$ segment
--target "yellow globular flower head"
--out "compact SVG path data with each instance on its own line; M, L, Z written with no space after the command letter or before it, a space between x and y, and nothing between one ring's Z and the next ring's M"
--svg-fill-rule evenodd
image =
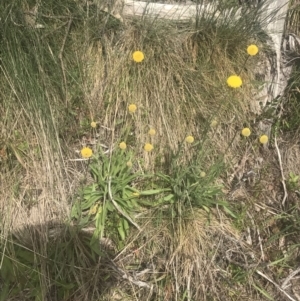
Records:
M89 158L91 157L93 153L92 149L89 148L89 147L85 147L81 149L81 156L84 158Z
M186 142L191 144L192 143L194 142L194 137L192 136L187 136L185 139Z
M148 152L152 151L153 149L153 145L149 143L146 143L144 146L144 150Z
M155 129L151 128L148 132L148 133L150 136L154 136L156 133Z
M131 113L135 113L136 109L137 111L137 106L134 104L130 104L128 107L129 112Z
M200 177L203 178L207 175L206 174L203 170L201 173L200 171Z
M94 205L94 206L90 208L89 213L91 215L95 215L97 212L98 208L98 204Z
M133 60L138 63L142 62L144 59L144 53L141 51L134 51L132 55Z
M251 56L255 56L258 52L259 51L258 47L254 44L250 44L252 45L249 45L247 49L247 53Z
M123 150L124 150L128 147L127 146L125 142L121 142L119 145L119 148Z
M242 83L242 80L240 76L234 75L232 75L228 77L227 82L228 86L232 88L237 88L241 87Z
M126 163L127 167L131 168L133 165L131 161L129 161Z
M268 136L266 135L262 135L259 139L259 140L261 144L266 144L268 141Z
M96 122L92 121L90 125L91 125L92 128L96 128L97 124Z
M215 128L218 124L218 120L217 119L213 119L211 122L210 126L213 128Z
M251 130L250 129L246 127L247 128L243 128L243 131L242 129L241 134L245 137L246 137L250 136L251 132Z

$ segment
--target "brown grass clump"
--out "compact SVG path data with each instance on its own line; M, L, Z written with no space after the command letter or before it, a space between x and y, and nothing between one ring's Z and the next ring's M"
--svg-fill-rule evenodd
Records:
M245 99L245 90L230 93L226 84L226 78L235 71L229 68L233 63L227 56L223 45L212 46L214 37L208 39L209 33L203 32L192 34L175 29L171 26L157 22L152 24L144 23L137 23L134 27L129 25L124 31L119 33L118 40L112 39L106 39L99 42L86 54L87 67L86 72L91 84L89 88L91 92L87 92L87 102L93 118L99 118L100 124L109 129L102 132L104 140L114 141L120 134L119 127L129 126L134 137L131 145L140 145L140 150L147 139L148 127L153 127L158 131L155 140L155 149L160 152L167 146L173 149L179 144L189 132L195 135L196 139L203 139L206 129L214 118L218 118L221 129L221 134L213 140L219 142L222 149L228 144L231 137L227 137L227 128L222 128L223 122L230 120L235 124L241 124L250 110L250 107ZM139 49L145 53L145 60L137 64L131 58L132 52ZM138 107L134 115L128 114L126 108L130 103L134 103ZM241 52L238 51L236 64L242 63ZM213 47L210 53L204 52L208 47ZM245 80L246 89L249 83ZM218 68L218 72L210 72ZM153 164L154 157L150 160Z
M126 266L135 260L139 262L139 272L132 272L143 277L134 279L153 284L152 290L143 289L133 285L133 288L138 299L149 300L173 300L185 296L189 300L223 300L234 296L249 300L256 300L256 296L251 293L250 287L247 295L247 288L241 283L234 281L235 273L234 269L242 269L242 265L251 267L251 256L255 256L247 245L242 242L240 235L223 214L217 211L209 215L204 210L193 210L184 218L167 219L168 213L161 211L162 219L157 220L157 212L149 219L145 219L144 226L147 231L142 232L130 241L127 248L115 259L119 266ZM248 275L244 274L245 280Z
M0 5L0 20L6 20L0 30L1 43L0 48L0 129L0 192L1 249L0 264L0 298L9 300L121 300L204 300L262 300L266 298L276 300L284 298L257 270L263 271L278 284L285 279L299 258L297 235L299 231L299 212L297 187L289 188L287 203L282 207L282 180L278 165L278 154L274 148L273 133L268 114L260 116L261 107L255 96L263 83L257 79L256 66L269 55L263 47L264 38L254 19L232 23L216 16L198 19L196 23L176 23L144 18L121 21L98 7L94 2L50 1L34 6L4 0ZM118 212L107 222L114 233L105 232L99 243L91 238L95 222L89 229L81 219L70 221L70 209L81 202L84 188L94 181L88 172L89 158L80 158L80 149L90 147L96 156L100 146L111 160L112 149L120 147L134 155L129 163L133 173L138 170L144 175L153 171L167 173L171 164L171 152L176 151L181 142L185 143L182 149L183 155L177 162L175 171L170 177L177 177L179 190L175 199L181 204L185 214L173 214L171 203L151 207L152 199L133 216L141 228L138 232L132 226L129 238L120 239L117 232ZM201 196L196 195L198 208L184 208L177 195L186 195L185 203L193 203L185 189L202 184L210 194L220 183L223 193L216 192L215 198L228 201L230 210L225 214L225 206L211 202L210 208L203 206ZM284 166L284 176L288 182L289 172L300 174L298 141L285 150L283 141L278 139ZM234 74L241 76L243 83L242 88L230 89L226 83L227 77ZM247 59L246 46L255 42L260 47L259 55ZM187 164L200 169L185 169L195 173L195 177L180 179ZM27 20L36 10L40 29ZM107 191L93 208L96 212L101 202L110 202ZM269 136L268 144L261 146L258 139L263 133ZM161 184L151 180L145 184L146 189L154 189ZM243 138L240 131L245 127L250 127L251 135ZM133 60L133 51L141 51L145 55ZM187 136L191 136L190 144L184 142ZM92 214L86 207L85 217ZM228 169L221 173L224 164ZM134 188L139 185L129 182Z

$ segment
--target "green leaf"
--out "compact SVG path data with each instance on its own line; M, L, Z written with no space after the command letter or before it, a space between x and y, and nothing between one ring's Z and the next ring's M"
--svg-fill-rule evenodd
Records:
M210 209L206 206L202 205L202 208L208 213L210 213Z
M94 175L94 179L95 177L97 181L102 178L102 174L101 169L97 168L99 167L93 164L90 164L90 170L93 177Z
M176 212L173 207L173 205L171 209L171 214L172 218L175 218L176 216Z
M93 192L97 190L96 189L97 185L95 184L91 184L93 185L88 186L83 189L83 195L88 195Z
M268 264L268 266L275 266L280 263L287 260L287 258L285 257L283 257L279 259Z
M105 255L103 251L101 251L98 237L96 238L98 239L91 240L90 244L91 250L95 253L100 256L104 256Z
M88 224L90 220L90 216L88 215L85 216L80 218L79 225L79 226L84 227Z
M223 206L225 212L226 212L234 218L238 218L237 217L227 206Z
M2 279L6 279L7 282L13 281L14 277L13 268L13 264L12 266L11 260L4 255L1 268L0 270L0 274Z
M81 212L79 202L75 201L77 202L72 206L71 213L71 218L73 218L78 219Z
M138 201L138 205L139 204L143 206L150 207L152 207L158 204L155 202L142 199L139 199Z
M35 260L35 256L33 251L30 251L26 249L21 249L21 248L16 252L18 257L18 258L23 259L22 262L23 263L29 264L33 265Z
M126 234L126 230L124 229L124 225L122 221L124 220L122 219L120 219L118 226L118 232L120 236L122 241L125 240Z
M173 194L169 194L169 195L163 198L163 201L167 202L174 198L174 195Z
M106 202L105 205L101 206L99 206L98 211L95 218L95 225L96 229L94 233L95 234L96 230L98 234L101 238L102 237L105 229L105 224L107 216L107 206Z
M106 206L107 210L111 212L115 211L115 208L113 204L110 200L107 200L105 204L106 204Z
M5 284L4 282L0 295L0 301L4 301L8 300L10 288L9 287L9 283L7 280ZM11 295L10 297L12 297Z
M95 217L95 225L96 229L97 229L99 230L102 226L103 222L102 217L102 212L100 212L98 211Z
M172 190L170 189L153 189L149 190L141 191L140 194L142 196L146 196L158 194L164 192L169 192Z
M138 192L140 191L135 188L128 185L127 185L123 188L126 190L127 190L132 193L133 192L140 193Z
M136 198L133 198L127 201L130 202L131 206L132 210L133 209L139 208L139 206Z
M35 297L35 301L42 301L43 299L43 295L41 291L42 290L35 289L34 292L31 293L31 296L34 297Z
M128 214L127 210L128 211L132 211L129 209L131 209L129 205L128 206L128 201L124 200L120 198L115 198L116 203L121 207L122 211L126 211L124 212Z
M269 293L262 288L261 288L253 283L252 282L252 286L257 290L268 299L272 301L274 301L273 297L270 296Z
M102 193L98 192L93 192L95 193L90 194L89 198L87 200L83 201L82 200L80 206L82 211L88 209L94 205L96 205L94 204L103 198L103 197Z
M65 288L63 289L69 290L73 289L75 286L75 284L73 283L69 283L62 281L60 281L59 284L59 286Z

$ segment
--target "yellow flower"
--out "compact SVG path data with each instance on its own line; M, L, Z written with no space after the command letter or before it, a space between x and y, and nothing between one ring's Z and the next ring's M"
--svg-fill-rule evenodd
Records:
M261 142L259 143L266 144L268 141L268 136L266 135L262 135L259 140Z
M249 45L247 49L247 53L251 56L255 56L258 52L259 50L257 46L253 44Z
M144 59L144 53L141 51L134 51L132 55L133 60L138 63L143 61Z
M83 147L85 148L81 149L81 156L84 158L89 158L91 157L93 153L92 149L91 149L88 147Z
M96 128L97 124L96 122L92 121L90 125L91 125L92 128Z
M241 132L244 137L246 137L250 136L251 132L252 131L248 128L243 128L243 130Z
M95 215L97 211L98 207L98 204L94 205L94 206L90 208L89 213L89 215Z
M127 167L131 168L133 165L131 161L129 161L126 163Z
M149 143L146 143L144 146L144 150L148 152L152 151L153 149L153 145Z
M242 85L242 81L241 77L236 75L233 75L228 77L227 82L228 86L234 88L238 88Z
M137 111L137 106L134 104L130 104L128 107L129 112L131 113L135 113L136 109Z
M153 129L151 128L148 132L148 133L150 136L154 136L156 133L155 129Z
M218 121L215 119L213 120L212 121L210 125L213 129L214 128L218 125Z
M125 150L127 146L125 142L121 142L119 145L120 149Z
M185 139L186 142L191 144L192 143L194 142L194 137L192 136L187 136Z
M200 177L202 177L202 178L206 176L206 174L203 170L201 173L200 171Z

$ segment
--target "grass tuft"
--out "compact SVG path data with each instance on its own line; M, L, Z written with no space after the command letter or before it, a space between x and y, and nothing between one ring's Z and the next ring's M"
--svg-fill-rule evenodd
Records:
M297 148L299 132L299 75L297 64L286 93L285 110L276 116L278 121L271 132L266 133L261 125L268 116L257 116L259 104L253 97L264 83L257 79L256 69L271 51L266 47L267 36L264 30L274 12L265 15L265 1L254 7L236 5L236 1L217 1L215 10L210 15L201 10L192 22L177 22L144 17L121 20L115 12L117 2L103 1L87 2L67 0L15 1L3 0L0 4L0 158L0 189L3 193L0 202L0 300L201 300L285 300L256 270L262 271L279 284L287 277L299 259L299 205L299 153ZM273 147L273 133L280 136L278 145L283 152L284 171L278 169L278 155ZM298 4L292 0L289 25L297 32ZM232 88L226 84L230 75L240 76L242 87ZM285 179L289 193L286 204L282 205L282 183ZM251 43L259 47L258 55L249 57L246 50ZM268 134L268 144L261 145L258 138ZM245 138L240 132L246 127L252 133ZM284 137L290 139L286 147L282 142ZM206 1L193 1L202 5Z

